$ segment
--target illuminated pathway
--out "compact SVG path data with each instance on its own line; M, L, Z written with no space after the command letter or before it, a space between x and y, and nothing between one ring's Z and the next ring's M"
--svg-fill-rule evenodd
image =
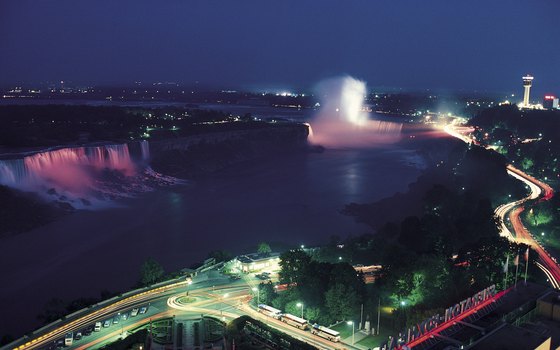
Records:
M538 254L540 261L535 264L543 271L554 288L560 289L560 267L554 258L537 242L529 231L523 224L519 215L525 210L524 204L538 199L545 201L551 199L554 193L552 188L547 184L521 171L510 164L507 167L507 173L511 176L524 183L530 191L529 195L525 198L501 205L495 209L495 215L499 221L500 235L518 243L522 243L531 246L534 251ZM460 128L453 124L449 124L443 129L451 136L458 138L467 143L474 142L466 133L470 132L468 128ZM514 233L509 230L505 223L505 219L509 212L508 217L513 229Z

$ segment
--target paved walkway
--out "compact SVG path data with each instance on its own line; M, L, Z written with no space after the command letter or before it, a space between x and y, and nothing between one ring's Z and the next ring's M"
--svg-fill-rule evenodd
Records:
M367 335L361 332L357 331L354 335L354 345L353 347L359 349L364 350L368 350L369 348L360 344L358 344L358 342L366 337L367 337ZM352 335L347 338L343 339L342 342L352 347L352 340Z

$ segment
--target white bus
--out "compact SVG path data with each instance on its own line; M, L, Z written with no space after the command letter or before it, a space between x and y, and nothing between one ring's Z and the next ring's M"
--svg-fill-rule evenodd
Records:
M305 329L308 327L308 323L305 319L289 314L283 314L281 318L282 321L293 326L301 329Z
M258 307L258 311L268 316L278 319L280 319L281 315L282 315L281 311L277 309L267 305L263 304L259 304Z
M339 332L335 331L319 325L315 324L311 329L311 333L334 342L339 342L340 340L340 336Z

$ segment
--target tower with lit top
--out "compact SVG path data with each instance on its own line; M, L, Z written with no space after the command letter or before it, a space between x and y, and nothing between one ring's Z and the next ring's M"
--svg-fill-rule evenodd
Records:
M531 89L533 78L534 80L533 76L527 75L522 78L523 80L524 91L523 106L525 108L529 108L530 89Z

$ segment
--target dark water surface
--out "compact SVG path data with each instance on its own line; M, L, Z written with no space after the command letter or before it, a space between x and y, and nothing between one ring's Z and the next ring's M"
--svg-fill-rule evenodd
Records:
M0 289L0 331L18 336L39 325L35 317L47 301L54 297L70 300L77 297L98 296L101 289L126 290L138 280L139 265L148 257L153 257L169 271L182 268L202 259L212 250L223 249L236 253L250 250L261 241L308 245L326 242L331 235L344 236L368 232L368 228L339 213L340 209L349 202L371 202L406 190L407 185L416 179L423 164L415 152L395 146L368 150L328 150L323 153L292 155L248 165L240 165L199 181L158 190L124 202L122 207L97 211L80 211L45 226L26 233L1 240L0 271L4 280Z

